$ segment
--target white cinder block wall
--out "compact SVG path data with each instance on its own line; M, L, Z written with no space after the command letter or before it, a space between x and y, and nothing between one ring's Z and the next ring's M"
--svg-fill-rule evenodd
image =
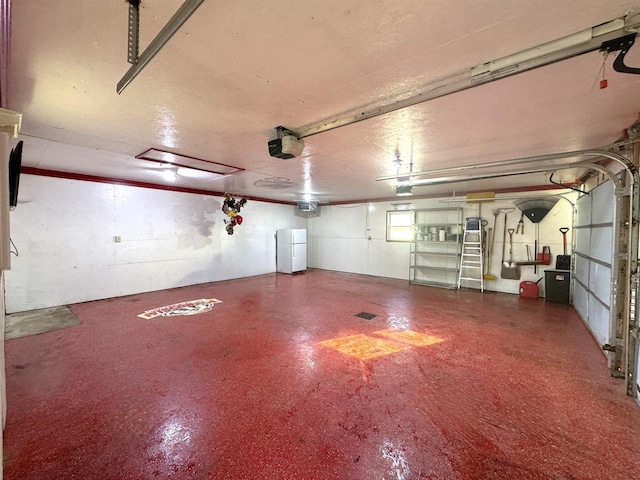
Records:
M226 234L220 197L28 175L22 175L20 190L21 203L11 215L12 237L21 254L13 258L12 269L6 273L6 311L10 313L181 286L275 272L275 230L282 228L308 228L308 255L310 267L402 279L409 279L409 243L386 242L386 212L393 209L392 202L376 202L352 205L322 206L320 216L298 216L293 206L249 201L242 213L245 220L232 237ZM572 207L562 199L539 225L539 245L550 245L553 258L551 269L562 248L559 227L572 225ZM487 289L517 294L519 282L499 278L502 238L502 216L499 216L492 271L499 279L487 285ZM535 226L525 218L525 235L514 235L514 259L526 260L525 243L533 247ZM465 217L478 215L478 204L444 203L438 199L410 200L414 208L441 208L447 206L463 206ZM492 209L514 206L511 201L499 199L482 205L482 216L493 225ZM532 267L522 267L522 280L536 280L542 276L541 269L534 275ZM520 216L518 210L508 216L508 226L515 228ZM120 244L113 241L116 236L122 237Z
M19 258L13 257L12 269L6 272L6 311L10 313L66 304L188 285L275 272L275 231L281 228L306 228L306 218L296 215L295 206L249 201L241 212L244 220L231 237L226 233L220 197L28 175L23 175L20 184L20 198L22 202L11 214L11 236L20 253ZM121 243L114 242L115 236L121 236Z
M443 202L448 199L431 199L403 200L399 199L392 202L379 202L334 206L321 206L320 216L310 216L308 221L309 267L409 280L410 260L410 243L386 242L386 212L394 209L392 203L410 202L414 209L431 208L462 207L464 218L479 215L478 204ZM560 226L572 227L573 206L568 201L560 200L538 226L539 253L543 244L551 247L552 263L543 269L555 269L555 256L562 253L562 236L559 231ZM485 283L485 289L515 294L519 292L519 281L499 279L502 251L503 213L498 218L492 265L492 272L498 280ZM526 244L530 245L532 255L535 237L535 225L525 217L525 234L513 236L513 249L514 261L526 261ZM500 208L514 208L513 200L501 200L498 194L496 201L482 204L480 213L493 229L493 210ZM540 265L535 275L532 266L522 267L521 281L535 281L544 276ZM507 216L507 227L516 229L520 216L520 211L516 209ZM539 197L561 192L530 192L521 196ZM568 248L567 253L571 253L572 230L567 235ZM576 195L572 193L565 197L575 204ZM544 279L540 284L541 295L544 295ZM506 254L508 258L508 234Z

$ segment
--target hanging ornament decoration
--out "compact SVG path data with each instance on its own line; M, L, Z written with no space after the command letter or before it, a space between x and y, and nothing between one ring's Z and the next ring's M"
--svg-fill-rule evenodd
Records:
M242 207L246 204L247 200L243 198L237 202L234 197L227 193L224 194L225 199L222 206L222 211L228 216L225 220L227 235L233 235L235 225L242 225L243 219L239 213Z

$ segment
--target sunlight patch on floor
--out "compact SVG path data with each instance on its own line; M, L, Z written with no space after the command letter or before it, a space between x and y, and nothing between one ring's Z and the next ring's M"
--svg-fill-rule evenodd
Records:
M389 329L375 332L372 334L382 337L386 339L377 338L364 334L359 334L336 338L320 342L320 345L333 349L339 352L362 360L366 360L410 349L413 347L423 347L439 343L444 341L444 339L430 335L407 330Z

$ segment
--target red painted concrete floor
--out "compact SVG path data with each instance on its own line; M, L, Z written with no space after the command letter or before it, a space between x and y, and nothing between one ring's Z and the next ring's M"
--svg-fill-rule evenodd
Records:
M296 276L276 274L72 305L82 325L7 342L8 420L5 435L5 474L7 479L370 479L640 479L640 408L624 394L622 381L609 377L603 355L571 308L504 294L449 291L409 285L402 281L315 270ZM136 315L154 307L201 298L217 298L224 301L205 314L144 320ZM378 315L372 321L353 316L362 311Z

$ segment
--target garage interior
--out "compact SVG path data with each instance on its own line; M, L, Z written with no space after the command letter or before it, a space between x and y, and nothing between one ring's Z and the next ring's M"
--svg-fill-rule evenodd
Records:
M627 1L445 2L396 1L286 2L175 0L64 2L0 0L0 237L2 327L3 477L8 479L241 478L529 479L640 478L640 397L638 339L638 272L640 97L640 6ZM305 231L305 270L291 274L280 272L276 231ZM71 320L55 326L58 313Z

